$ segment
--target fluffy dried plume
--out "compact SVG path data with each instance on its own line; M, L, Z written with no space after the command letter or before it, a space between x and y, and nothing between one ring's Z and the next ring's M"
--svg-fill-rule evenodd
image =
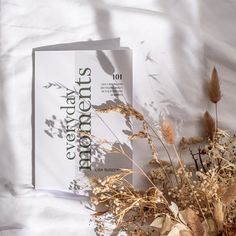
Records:
M180 142L180 147L181 149L185 149L189 146L195 144L201 143L205 140L204 139L203 137L196 136L194 137L188 137L190 138L182 137L182 138Z
M215 103L219 102L221 98L221 93L219 79L218 74L216 68L214 68L212 72L211 81L210 79L209 88L209 97L212 102Z
M166 120L162 122L161 125L161 130L163 137L164 138L166 143L169 144L174 144L175 142L175 135L173 127L170 121Z
M214 217L217 227L217 228L220 233L223 229L224 215L223 205L222 202L218 201L215 203L214 204Z
M207 110L204 114L203 120L204 124L204 127L207 135L210 139L214 139L213 138L215 131L215 121L213 117L212 117L208 111Z
M190 208L189 207L186 211L186 217L187 223L190 228L191 229L194 236L203 236L204 234L204 229L201 223L200 219L196 213Z

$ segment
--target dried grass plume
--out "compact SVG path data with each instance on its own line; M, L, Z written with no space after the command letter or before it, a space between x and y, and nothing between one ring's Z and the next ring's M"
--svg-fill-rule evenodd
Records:
M166 143L169 144L174 144L175 142L175 135L173 127L171 122L167 120L166 120L162 122L161 127L161 131Z
M208 111L207 110L204 114L203 120L204 124L204 127L207 135L210 139L214 139L213 138L215 131L215 121L213 117L212 117Z
M221 98L221 93L219 81L218 74L216 69L214 66L214 69L213 69L211 78L209 86L209 94L210 100L214 103L218 103Z

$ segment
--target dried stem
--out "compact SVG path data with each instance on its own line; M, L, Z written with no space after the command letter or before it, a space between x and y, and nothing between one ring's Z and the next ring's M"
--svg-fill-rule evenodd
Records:
M191 184L185 170L185 167L184 167L182 162L180 158L176 148L174 144L172 144L172 146L174 150L175 154L182 169L184 173L184 175L188 183L193 194L197 204L202 215L206 223L208 224L203 211L201 206L195 193L192 188Z
M218 103L215 103L215 112L216 118L215 127L216 125L215 130L216 131L217 131L218 125Z
M173 171L176 181L177 185L178 184L178 180L176 171L172 160L169 152L166 146L160 137L152 126L146 121L145 121L152 131L158 140L159 140L167 154L169 160L172 167Z

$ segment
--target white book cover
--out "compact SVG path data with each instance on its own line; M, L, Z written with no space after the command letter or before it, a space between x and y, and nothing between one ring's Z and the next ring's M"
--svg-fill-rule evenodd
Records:
M83 180L87 176L105 176L116 173L121 168L132 168L132 164L126 157L119 153L110 153L106 151L106 147L105 140L122 146L122 147L128 155L132 156L132 148L127 134L131 133L132 129L130 120L118 113L98 113L95 108L118 104L132 104L132 55L129 49L121 48L113 50L64 50L46 51L40 50L34 52L34 70L33 139L34 143L33 154L34 169L33 183L36 189L50 190L69 191L70 182L77 179Z

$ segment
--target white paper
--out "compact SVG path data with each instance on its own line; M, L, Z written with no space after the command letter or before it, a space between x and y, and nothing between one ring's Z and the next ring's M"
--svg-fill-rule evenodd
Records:
M127 127L127 120L120 114L116 113L100 114L95 111L95 107L114 105L119 103L132 104L132 80L131 57L130 50L124 49L117 50L102 50L40 51L35 51L35 114L34 112L35 124L34 134L35 140L34 152L35 170L35 188L40 189L67 191L71 181L78 178L82 179L89 175L105 176L113 173L117 171L121 168L132 168L132 163L121 154L108 154L101 145L96 145L104 140L114 143L120 143L130 156L131 154L131 146L128 140L127 132L131 132L131 126ZM91 127L91 136L87 135L79 135L79 132L89 131ZM85 124L80 127L81 123ZM89 106L90 102L93 106Z

